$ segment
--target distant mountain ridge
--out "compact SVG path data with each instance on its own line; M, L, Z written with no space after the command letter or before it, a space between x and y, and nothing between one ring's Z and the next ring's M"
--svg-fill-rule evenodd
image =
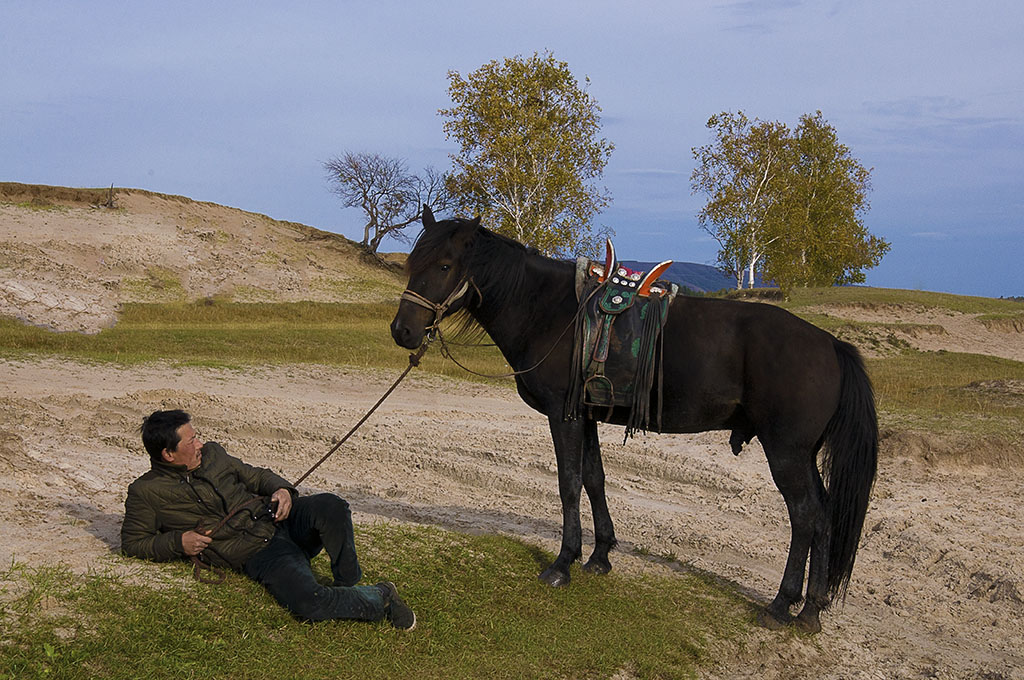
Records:
M674 262L666 271L661 278L677 284L682 288L686 288L699 293L717 292L723 289L736 289L736 279L713 266L688 262ZM649 271L659 263L624 260L619 263L636 271ZM757 287L763 286L762 282L756 281Z

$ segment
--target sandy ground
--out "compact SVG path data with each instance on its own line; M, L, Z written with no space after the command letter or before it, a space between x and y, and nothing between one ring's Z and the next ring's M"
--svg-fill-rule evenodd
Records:
M95 566L121 568L129 561L117 556L125 486L149 466L135 431L143 415L160 407L182 407L193 413L202 437L219 441L249 461L296 479L378 399L395 375L310 366L221 370L153 365L128 369L56 360L0 360L0 492L8 501L0 529L0 562L50 563L59 559L81 572ZM1024 678L1024 494L1017 469L939 466L915 458L890 441L883 446L879 475L847 601L823 616L824 632L810 638L758 629L738 649L725 650L709 678ZM361 430L302 486L302 492L333 491L354 503L356 522L396 521L425 523L458 530L503 532L555 551L561 531L554 457L545 419L528 409L511 390L443 380L414 372ZM721 576L754 602L766 603L777 590L788 543L788 521L757 441L734 458L724 432L688 436L648 435L621 445L621 428L602 430L612 512L621 546L612 556L616 570L672 570L660 560L633 555L635 547L654 555L673 554L684 564ZM587 530L585 552L593 542Z
M72 203L32 209L19 204L27 195L6 196L0 183L0 314L55 330L95 333L116 323L119 306L126 302L174 302L212 297L242 302L307 300L333 302L392 300L400 293L402 285L397 274L365 262L355 245L338 235L228 207L134 190L117 193L118 208L113 210Z
M808 308L807 312L817 312L845 320L892 325L891 334L916 350L979 353L1024 362L1024 328L1019 327L1019 321L998 325L984 323L978 319L979 314L968 314L945 309L927 308L912 304L859 306L834 304ZM848 340L870 353L870 349L853 337Z

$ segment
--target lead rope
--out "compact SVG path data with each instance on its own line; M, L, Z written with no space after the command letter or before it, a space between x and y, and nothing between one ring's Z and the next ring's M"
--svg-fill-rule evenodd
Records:
M344 437L340 440L294 483L296 487L343 445L350 437L377 409L397 387L413 368L419 365L420 360L426 352L435 335L439 333L440 318L448 307L468 292L470 286L479 291L472 279L464 279L460 286L456 287L444 302L437 304L407 289L400 298L431 309L435 312L435 318L433 324L428 328L424 341L416 352L409 355L409 364L403 372L373 406L349 431Z
M409 354L409 364L402 373L379 399L359 421L324 455L294 483L295 488L332 455L361 427L405 378L414 367L418 366L420 360L426 352L433 337L429 335L426 340L415 353ZM227 576L222 569L201 560L202 553L191 556L194 578L202 583L217 584L222 583ZM196 527L197 532L205 531L206 535L211 535L224 526L233 516L245 510L255 502L262 503L262 497L255 497L242 503L234 508L212 528L208 530L202 530ZM203 569L211 571L215 577L211 579L205 578L202 574Z
M413 368L419 365L420 360L427 350L432 339L429 335L426 340L415 353L409 354L409 364L403 372L373 406L349 431L343 438L334 445L331 449L294 483L296 487L303 481L345 443L349 438L376 410L397 387Z

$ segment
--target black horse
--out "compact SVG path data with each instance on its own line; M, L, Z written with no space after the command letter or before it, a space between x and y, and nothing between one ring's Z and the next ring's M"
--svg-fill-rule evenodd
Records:
M772 628L791 622L807 630L820 631L819 612L847 591L877 465L878 431L873 392L861 359L855 347L773 305L678 295L672 302L664 328L662 431L676 433L731 429L734 452L756 435L764 449L773 478L787 505L792 530L789 554L779 592L759 618ZM453 219L436 222L428 207L424 209L424 230L407 260L408 286L390 330L398 345L415 350L442 317L460 312L470 315L492 338L514 371L519 395L530 406L548 417L556 455L563 520L562 544L557 558L538 578L553 586L568 585L570 564L581 557L580 496L584 487L592 504L596 547L583 569L604 574L612 568L607 554L617 544L605 496L605 482L596 421L591 413L574 420L563 419L573 351L571 325L577 310L574 263L552 259L480 226L480 220ZM598 409L598 415L608 422L625 425L629 409ZM799 616L791 617L790 607L801 599L808 556L807 594ZM816 462L822 450L821 474Z

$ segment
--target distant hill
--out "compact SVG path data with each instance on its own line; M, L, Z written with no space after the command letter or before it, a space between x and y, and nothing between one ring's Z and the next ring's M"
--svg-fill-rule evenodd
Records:
M662 278L695 292L716 292L723 289L736 289L736 284L735 278L725 274L720 270L712 266L687 262L674 262L665 273ZM658 262L623 261L620 263L631 269L642 271L650 271ZM759 279L755 287L760 287L763 285Z
M85 189L0 182L0 314L58 330L95 332L114 324L121 304L135 302L182 302L211 298L241 302L281 302L285 301L354 302L397 301L404 284L402 275L340 235L238 209L136 189L113 188Z

